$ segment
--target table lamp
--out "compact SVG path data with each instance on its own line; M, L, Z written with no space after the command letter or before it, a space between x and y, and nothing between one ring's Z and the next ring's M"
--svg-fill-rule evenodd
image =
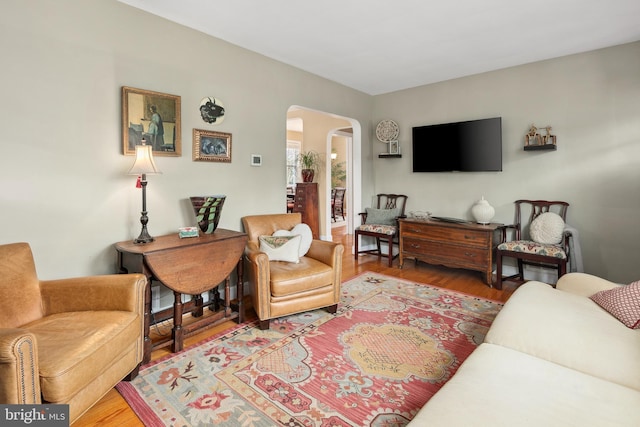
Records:
M146 189L147 183L146 174L161 174L154 162L152 151L152 146L146 144L146 142L143 138L141 145L136 145L135 148L136 158L134 164L127 174L132 175L139 175L139 182L142 189L142 210L140 220L142 227L141 234L133 241L136 243L147 243L151 242L155 239L148 234L147 227L148 219L146 205Z

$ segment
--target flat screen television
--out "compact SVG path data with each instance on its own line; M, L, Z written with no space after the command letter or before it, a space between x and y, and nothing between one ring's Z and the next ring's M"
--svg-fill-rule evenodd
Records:
M413 172L450 172L454 171L467 172L502 171L502 138L501 117L476 120L421 126L412 128L413 164Z

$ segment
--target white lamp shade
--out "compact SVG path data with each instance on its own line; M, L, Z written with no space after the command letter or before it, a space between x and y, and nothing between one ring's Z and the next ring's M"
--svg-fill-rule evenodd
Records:
M152 174L161 174L154 161L152 151L152 145L136 145L135 150L136 154L136 158L134 163L132 167L127 174L131 175Z

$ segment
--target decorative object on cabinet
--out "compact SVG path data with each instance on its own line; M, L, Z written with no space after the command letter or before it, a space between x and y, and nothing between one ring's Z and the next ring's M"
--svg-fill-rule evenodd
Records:
M214 124L219 124L223 122L225 117L225 109L223 103L218 99L211 97L206 97L201 100L199 109L202 119L205 123Z
M532 124L528 132L525 136L525 144L524 149L525 151L542 150L557 150L556 140L557 141L556 135L551 135L551 131L552 127L548 125L544 128L546 135L540 135L536 126Z
M151 242L155 239L149 235L147 228L148 219L146 205L146 200L147 174L161 174L154 161L153 156L153 151L151 145L146 145L146 141L143 139L140 145L135 146L136 158L134 164L127 174L132 175L139 175L138 180L138 185L136 185L142 189L142 208L140 220L142 226L140 235L133 241L136 243L147 243Z
M231 133L218 132L198 129L193 129L193 161L201 161L218 162L231 163L232 136Z
M179 96L123 86L122 91L122 133L123 155L135 155L135 148L144 139L151 145L155 155L166 156L181 156L181 98Z
M298 162L301 168L301 173L303 182L308 183L313 182L314 177L319 168L322 163L322 159L319 153L312 150L310 151L301 152L298 156Z
M476 202L471 209L472 214L478 224L489 224L494 216L495 214L495 209L490 205L486 199L482 195L481 199Z
M377 208L366 208L366 212L360 213L362 220L362 224L356 228L354 240L355 245L354 254L356 261L360 253L372 253L376 254L380 257L387 257L389 267L392 267L393 257L393 245L398 235L398 218L405 218L405 207L408 196L399 194L377 194ZM369 236L375 238L376 248L368 250L359 250L359 236ZM388 254L382 254L380 240L386 240L388 247Z
M313 237L315 239L319 239L319 222L318 193L318 183L296 183L294 202L292 213L300 213L302 217L301 222L306 224L311 228Z
M498 245L496 253L496 289L502 289L502 281L506 279L518 278L524 281L524 264L547 268L555 268L558 273L558 278L566 273L567 261L569 257L569 242L570 234L564 228L569 203L562 201L528 200L516 200L515 205L515 223L502 228L502 243ZM503 257L517 258L518 274L502 278L502 261ZM522 214L528 214L528 221L522 222ZM508 230L512 230L512 236L507 235ZM526 230L529 230L529 236L525 235Z
M190 197L190 201L193 207L196 216L196 220L201 231L206 234L212 234L216 229L219 222L221 213L226 197L225 195L215 195L213 196L194 196Z
M399 133L399 127L395 121L391 120L381 120L376 127L376 131L375 131L377 139L381 142L387 144L387 152L378 154L380 158L389 157L401 157L398 139Z

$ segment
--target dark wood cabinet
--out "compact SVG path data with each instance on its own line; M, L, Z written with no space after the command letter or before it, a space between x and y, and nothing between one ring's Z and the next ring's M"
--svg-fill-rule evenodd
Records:
M400 268L402 268L404 259L411 258L432 264L444 265L449 267L475 270L483 273L483 278L488 285L492 285L492 274L495 243L495 235L501 224L491 224L483 225L472 223L456 223L433 220L400 219L400 252L399 256Z
M311 228L312 234L314 239L319 239L319 217L318 194L318 183L297 183L296 186L293 213L302 213L302 222L307 224Z

